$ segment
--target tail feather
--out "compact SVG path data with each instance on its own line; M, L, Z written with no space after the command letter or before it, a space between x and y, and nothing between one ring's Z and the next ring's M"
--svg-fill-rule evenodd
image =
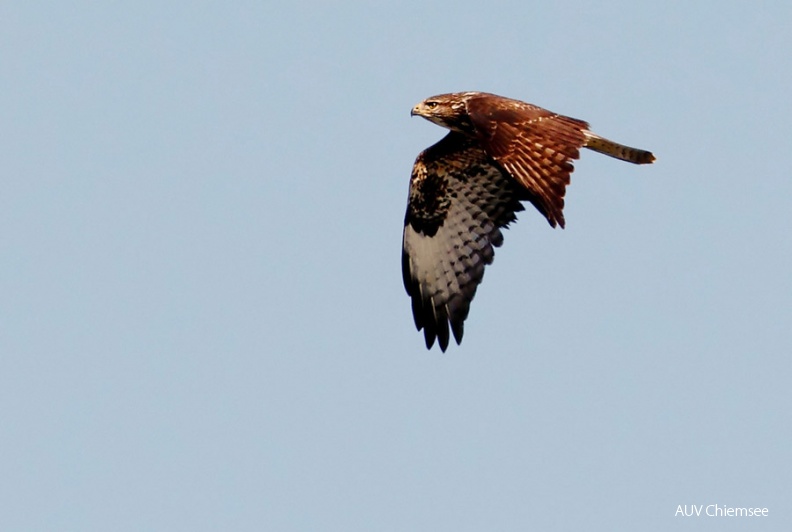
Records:
M588 131L585 132L586 140L584 146L600 153L622 160L636 164L649 164L655 161L655 157L651 152L644 150L623 145L604 138Z

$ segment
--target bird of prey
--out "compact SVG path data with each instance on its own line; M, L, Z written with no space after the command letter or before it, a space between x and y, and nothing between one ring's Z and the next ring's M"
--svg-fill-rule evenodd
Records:
M650 164L656 159L651 152L619 144L592 133L585 121L567 117L521 101L481 92L461 92L430 97L415 106L411 112L451 131L444 138L418 155L412 170L403 236L402 267L404 286L412 301L412 310L416 327L423 332L428 350L437 340L442 351L447 349L451 331L457 343L461 342L470 304L483 277L485 266L493 262L494 250L504 241L501 229L516 220L515 213L524 210L521 202L528 201L545 217L552 227L564 226L563 210L565 190L581 146L635 164Z

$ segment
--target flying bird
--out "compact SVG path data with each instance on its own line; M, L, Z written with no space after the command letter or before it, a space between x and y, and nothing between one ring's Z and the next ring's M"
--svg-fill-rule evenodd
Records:
M413 166L403 233L402 266L404 286L411 299L416 329L423 330L426 345L429 350L437 340L442 351L446 351L451 333L459 345L471 302L483 277L485 266L493 262L494 249L503 243L502 229L517 220L514 214L525 209L521 202L530 202L553 227L565 225L563 213L565 191L581 146L633 164L650 164L656 159L651 152L619 144L592 133L587 122L561 115L521 101L481 92L461 92L430 97L413 107L411 113L450 130L444 138L419 154Z

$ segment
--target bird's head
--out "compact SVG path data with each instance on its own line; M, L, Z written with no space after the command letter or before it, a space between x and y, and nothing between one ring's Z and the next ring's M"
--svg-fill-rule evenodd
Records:
M468 93L452 93L434 96L426 99L413 107L411 112L411 116L420 116L436 124L454 131L463 132L470 132L470 124L466 108L465 97Z

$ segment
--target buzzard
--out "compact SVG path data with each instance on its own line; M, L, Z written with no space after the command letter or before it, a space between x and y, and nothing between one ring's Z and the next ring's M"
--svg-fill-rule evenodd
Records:
M553 227L565 225L563 213L565 190L582 146L612 157L637 164L650 164L656 159L651 152L622 145L592 133L585 121L557 114L528 103L483 92L462 92L430 97L414 107L411 112L451 131L444 138L418 155L412 171L403 235L402 266L404 286L412 301L412 310L416 327L423 332L428 350L437 340L442 351L447 349L451 332L457 343L461 342L470 304L483 277L485 266L493 261L494 249L503 243L502 229L516 220L515 213L524 210L522 202L530 202Z

